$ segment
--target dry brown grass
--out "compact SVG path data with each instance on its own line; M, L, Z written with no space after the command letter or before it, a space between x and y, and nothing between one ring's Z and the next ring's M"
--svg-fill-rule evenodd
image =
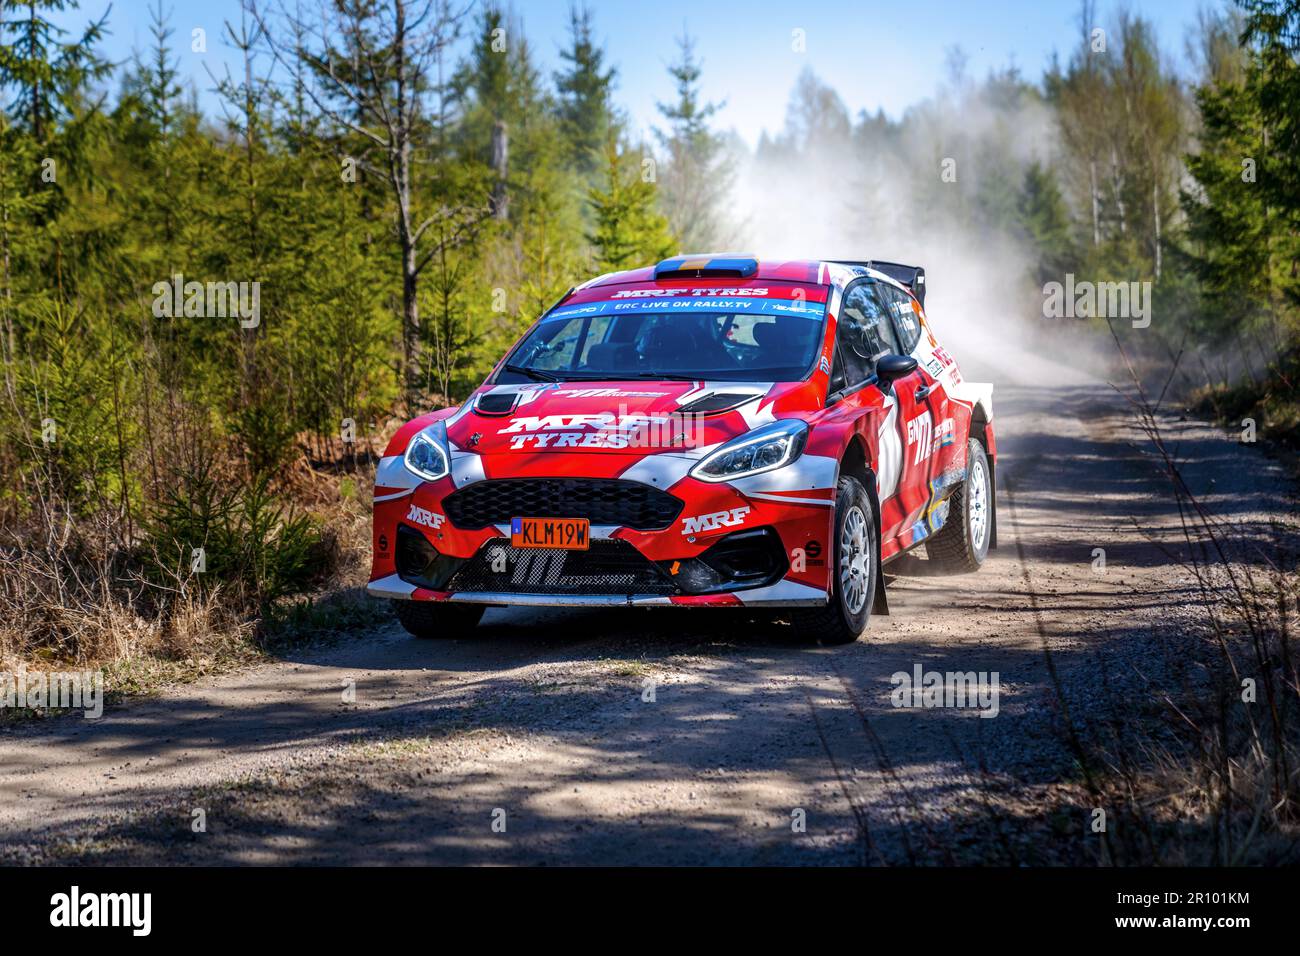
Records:
M310 593L265 603L237 580L202 579L150 552L137 520L133 534L117 512L106 506L97 515L73 517L53 495L38 495L20 524L12 520L0 532L0 670L103 669L109 693L140 693L262 660L277 641L293 638L296 626L313 635L330 629L336 601L347 605L338 616L345 627L356 624L364 607L363 589L370 569L370 489L365 466L351 471L350 459L374 454L363 451L320 467L302 457L277 478L275 496L312 517L320 529L320 543L313 553L322 573ZM330 449L341 455L354 449Z
M1162 466L1182 517L1183 564L1196 580L1204 613L1204 635L1190 638L1187 653L1197 677L1186 685L1157 692L1166 719L1162 725L1141 722L1109 741L1091 741L1092 754L1103 772L1086 783L1094 806L1115 806L1125 824L1102 840L1102 862L1172 865L1272 865L1296 861L1300 843L1300 674L1294 618L1300 603L1300 590L1294 529L1275 527L1269 543L1205 507L1185 482L1175 452L1166 445L1160 412L1129 364L1134 390L1130 400L1137 420Z
M6 562L0 578L0 670L78 668L119 668L130 661L151 658L174 662L206 658L214 660L245 659L252 653L257 621L249 619L246 601L221 586L203 590L181 579L162 587L150 585L126 553L103 535L82 530L74 543L70 533L13 535L4 547Z

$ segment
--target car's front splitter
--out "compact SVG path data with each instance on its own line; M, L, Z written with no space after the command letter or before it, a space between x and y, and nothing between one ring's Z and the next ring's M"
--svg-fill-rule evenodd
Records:
M403 600L443 601L507 606L568 607L652 606L673 607L725 606L770 607L818 606L827 603L827 595L823 590L789 580L781 580L772 585L743 591L700 595L673 595L547 594L500 592L453 592L435 591L415 586L394 574L371 582L366 592L374 597Z

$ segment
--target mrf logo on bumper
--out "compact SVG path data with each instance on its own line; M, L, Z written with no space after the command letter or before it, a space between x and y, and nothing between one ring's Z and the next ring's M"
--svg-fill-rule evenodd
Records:
M406 517L407 521L434 529L440 528L444 520L444 516L412 504Z
M741 525L751 509L747 506L741 506L725 511L683 519L682 535L687 535Z

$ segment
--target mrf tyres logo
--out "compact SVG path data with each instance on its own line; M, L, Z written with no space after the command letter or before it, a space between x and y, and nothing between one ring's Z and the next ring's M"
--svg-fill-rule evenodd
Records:
M931 709L946 708L979 710L979 716L985 718L996 717L999 711L999 672L949 672L927 671L919 663L914 665L912 673L898 671L889 678L895 689L891 693L891 703L896 708L914 708Z
M412 504L406 517L407 521L434 529L440 528L444 521L444 515L417 506Z
M499 430L499 434L510 436L510 450L554 448L652 449L657 448L694 448L703 444L704 416L696 413L651 414L627 411L626 406L620 406L619 411L584 414L556 414L513 418L507 426Z
M649 289L620 291L613 294L612 299L629 299L656 298L674 296L701 296L705 297L726 296L734 296L767 297L769 290L765 288L751 288L747 289L727 288L692 288L688 289Z
M55 893L51 899L50 926L62 928L93 927L130 927L133 935L139 937L148 936L151 931L151 893L82 893L77 885L73 885L68 893Z
M742 524L751 509L747 506L741 506L725 511L683 519L682 535L689 535L707 531L717 530L724 527L732 527Z

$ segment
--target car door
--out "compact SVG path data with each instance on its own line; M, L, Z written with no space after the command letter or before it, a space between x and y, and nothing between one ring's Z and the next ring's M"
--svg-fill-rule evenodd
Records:
M882 412L863 426L875 428L876 434L865 436L870 446L876 449L877 482L880 507L882 549L887 555L898 549L894 539L907 531L924 509L928 498L928 457L917 454L925 423L914 395L921 380L916 372L896 382L882 400L876 386L875 365L881 356L892 353L902 354L898 335L872 279L859 279L846 288L837 319L836 359L840 367L831 371L833 381L842 376L843 400L851 408L865 412L874 406Z
M935 356L920 348L922 329L913 298L901 289L883 283L877 288L887 306L903 351L918 359L917 382L912 394L918 409L929 413L931 435L927 450L928 464L925 470L925 480L929 498L941 494L936 488L940 477L964 466L964 449L957 446L949 397L944 381L935 372L942 372L942 366L935 363ZM925 514L929 515L933 501L927 500Z

